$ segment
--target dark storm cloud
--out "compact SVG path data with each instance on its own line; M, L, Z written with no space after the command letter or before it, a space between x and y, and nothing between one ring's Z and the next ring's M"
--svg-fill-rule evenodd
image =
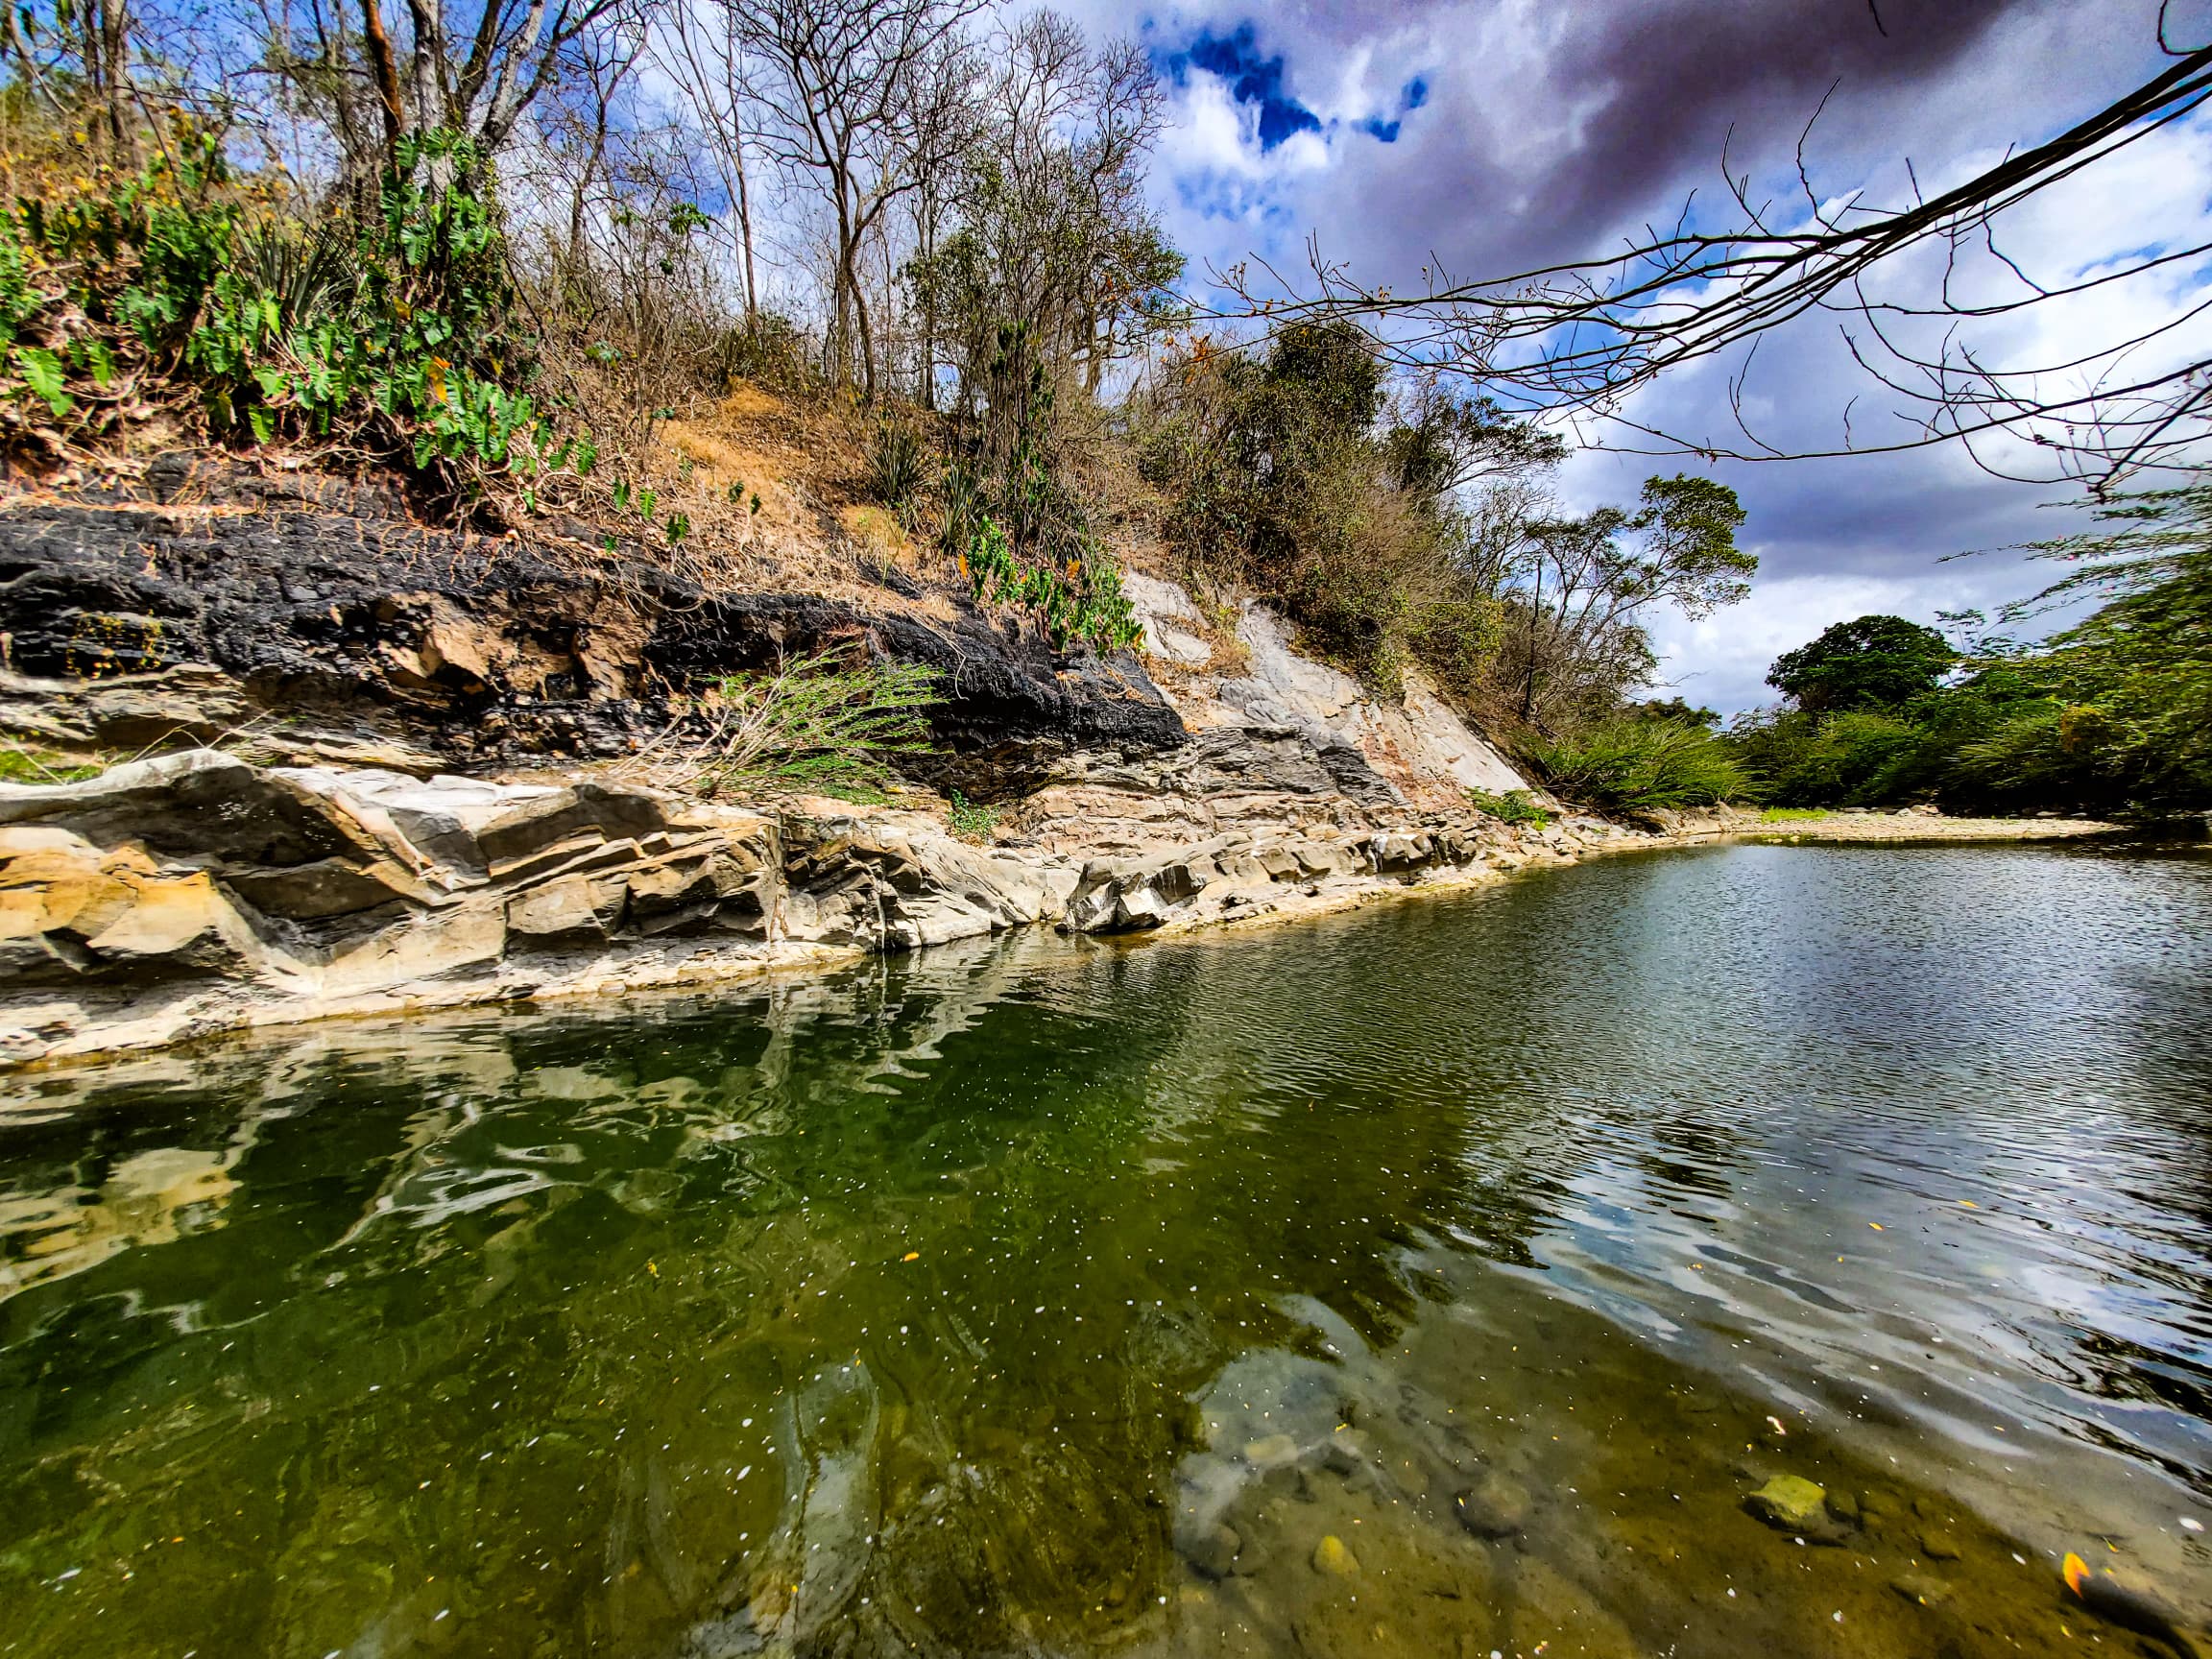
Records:
M1857 99L1886 87L1928 82L1966 59L2007 12L2028 9L2032 0L1881 0L1879 13L1863 0L1759 0L1731 4L1677 0L1671 4L1577 7L1552 78L1606 89L1599 110L1584 124L1588 141L1551 165L1541 194L1561 226L1586 230L1607 225L1624 211L1649 212L1685 170L1715 168L1730 128L1768 136L1804 122L1832 85Z
M1721 152L1789 216L1799 132L1827 97L1806 155L1823 198L1865 186L1879 204L1907 196L1909 158L1922 186L1939 186L2081 118L2155 68L2157 0L1312 0L1301 5L1197 5L1135 13L1110 0L1072 0L1101 33L1140 34L1165 62L1181 53L1182 127L1163 143L1158 185L1170 230L1200 274L1257 254L1294 279L1309 240L1367 282L1407 290L1436 265L1456 278L1494 277L1539 262L1607 254L1647 224L1669 224L1694 189L1708 224L1735 214L1721 188ZM1703 624L1662 627L1676 674L1724 709L1761 701L1766 661L1833 622L1873 608L1919 617L2032 591L2048 572L2015 557L1943 563L1944 555L2013 543L2076 526L2044 505L2075 493L2000 483L1949 448L1834 462L1721 467L1752 514L1744 538L1763 559L1752 600ZM1890 402L1841 349L1835 318L1815 315L1763 344L1748 403L1761 435L1793 446L1827 447L1850 406L1859 442ZM2027 218L2017 252L2073 270L2134 243L2211 230L2129 205L2156 192L2143 175L2080 212ZM1672 433L1735 438L1724 365L1707 365L1644 394L1637 413ZM1582 454L1562 472L1561 493L1574 511L1632 498L1645 475L1699 465L1690 457ZM2185 38L2212 35L2212 0L2185 0L2174 21ZM2192 138L2178 132L2161 164L2179 184L2212 170L2185 160Z

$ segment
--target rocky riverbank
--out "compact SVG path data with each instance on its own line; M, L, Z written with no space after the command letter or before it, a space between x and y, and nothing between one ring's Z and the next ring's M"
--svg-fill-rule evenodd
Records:
M1628 829L1565 811L1515 826L1476 807L1528 784L1414 673L1387 696L1299 653L1282 621L1257 603L1202 606L1172 581L1130 571L1142 651L1067 649L918 572L840 550L832 519L792 507L779 547L719 572L608 552L552 531L531 543L421 522L389 481L249 471L219 458L165 457L112 492L0 501L0 733L67 757L168 750L69 784L0 784L0 1065L21 1065L325 1016L581 996L766 973L1042 925L1083 935L1146 932L1306 914L1609 851L1738 834L1878 840L2084 834L2104 827L2043 823L1999 827L1859 814L1783 824L1728 812ZM655 788L639 763L718 679L825 652L927 665L940 688L929 753L908 757L913 791L882 808L808 799L756 811ZM955 835L936 788L988 804Z
M1407 887L1485 880L1526 866L1660 839L1584 818L1516 829L1471 812L1280 815L1195 838L1169 829L1139 848L1115 818L1042 820L974 845L926 813L805 800L767 814L611 782L515 783L320 767L262 767L208 750L140 760L74 785L0 785L0 1058L16 1065L322 1017L600 994L757 974L1044 925L1080 935L1150 931L1335 907Z
M176 454L110 486L0 500L0 732L63 764L169 750L73 784L0 786L0 1054L21 1064L278 1021L721 978L1042 924L1092 934L1200 925L1560 857L1619 832L1588 821L1517 831L1471 810L1467 789L1516 790L1524 780L1417 679L1389 698L1296 653L1282 623L1258 605L1202 611L1176 584L1130 573L1145 634L1142 652L1054 647L1031 621L977 607L951 576L851 541L837 516L797 490L756 522L757 541L715 561L601 545L551 524L532 539L488 538L417 515L397 484ZM937 687L928 753L902 757L914 791L883 809L807 800L758 812L656 790L638 757L682 742L698 695L722 679L821 654L927 666ZM937 790L983 802L988 830L954 836Z
M800 969L1041 925L1081 936L1154 932L1315 914L1409 892L1466 886L1592 854L1774 832L1757 814L1708 813L1640 830L1575 814L1518 827L1472 810L1422 811L1394 803L1358 806L1334 790L1252 804L1223 827L1220 800L1087 785L1044 793L996 835L963 840L933 813L812 799L762 812L608 781L509 782L325 767L265 767L204 749L129 763L84 783L0 786L0 1064L28 1064L325 1017L600 995ZM1911 839L2080 836L2104 826L1920 820ZM1895 840L1894 820L1852 816L1817 839Z

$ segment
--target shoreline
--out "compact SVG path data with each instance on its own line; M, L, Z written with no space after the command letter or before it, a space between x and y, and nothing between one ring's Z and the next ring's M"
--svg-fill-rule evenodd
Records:
M1930 814L1839 810L1815 818L1756 819L1723 831L1730 838L1768 842L1818 842L1854 845L1889 845L2125 840L2141 833L2131 826L2098 820L2058 819L1946 818Z
M29 838L53 909L57 891L121 875L169 932L158 944L189 970L165 983L108 987L20 984L0 991L0 1071L31 1072L231 1035L335 1020L400 1019L474 1007L569 1004L836 972L872 956L1048 926L1065 934L1144 936L1235 935L1384 903L1460 894L1601 854L1671 851L1727 842L1893 846L2112 841L2129 835L2127 826L2081 820L1944 819L1919 814L1841 813L1778 821L1728 809L1680 815L1653 830L1566 814L1540 828L1461 816L1335 835L1297 822L1264 822L1195 842L1179 836L1115 858L1037 847L1017 836L975 847L920 814L807 804L821 815L779 817L675 803L635 791L599 801L576 790L477 783L486 844L512 837L517 801L552 828L513 862L553 878L518 888L484 879L437 892L429 870L383 908L405 912L354 951L389 968L383 983L345 982L334 955L311 977L296 936L291 957L252 954L286 927L237 900L265 870L209 879L210 857L149 860L144 844L124 842L137 867L120 871L111 846L96 871L54 868L56 830L21 826L68 795L131 803L152 823L146 798L227 767L234 789L284 781L237 762L139 763L117 790L106 778L87 785L0 790L0 837ZM724 904L758 919L745 937L705 937L689 926L665 939L589 932L612 878L665 887L671 841L676 854L750 866L715 889ZM386 814L340 794L347 825L379 830L386 847L418 852ZM580 803L638 831L637 813L649 806L659 828L612 845L604 821L575 836ZM21 886L9 890L18 955L26 943ZM133 922L129 910L89 945L109 950ZM678 898L704 890L689 864L678 871ZM137 923L140 969L162 960ZM438 827L450 832L453 800ZM22 865L27 852L0 843Z

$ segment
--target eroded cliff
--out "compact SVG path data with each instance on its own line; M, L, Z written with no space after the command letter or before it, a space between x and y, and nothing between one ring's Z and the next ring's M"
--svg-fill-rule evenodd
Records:
M1297 653L1277 619L1249 603L1209 616L1175 584L1133 573L1129 586L1146 631L1143 654L1054 649L1035 629L886 562L855 561L817 590L757 589L550 532L531 542L424 523L393 485L178 460L108 493L14 497L0 514L0 727L68 753L166 748L77 783L0 784L0 1053L19 1063L302 1017L699 980L1048 924L1074 933L1149 931L1340 904L1410 884L1467 880L1623 837L1593 819L1518 830L1470 808L1468 791L1521 787L1513 769L1418 681L1387 698ZM880 807L802 799L757 810L658 789L629 762L685 719L695 694L717 680L832 649L935 668L934 747L909 767L922 791ZM955 836L930 785L995 803L990 827Z

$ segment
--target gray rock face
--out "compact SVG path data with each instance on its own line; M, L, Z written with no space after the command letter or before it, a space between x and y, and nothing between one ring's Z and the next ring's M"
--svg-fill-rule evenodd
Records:
M130 764L84 784L0 787L0 1051L23 1060L112 1037L150 1042L227 1020L244 1001L293 1005L302 1014L336 1010L362 997L409 998L440 981L472 981L487 995L535 987L550 968L565 981L743 969L809 946L896 950L1013 927L1059 914L1074 878L1030 860L969 849L926 821L778 818L599 783L556 787L309 768L267 770L204 750Z
M1522 844L1505 826L1471 816L1399 824L1261 821L1261 827L1191 834L1189 796L1149 796L1160 816L1144 844L1125 854L1096 851L1122 831L1110 824L1088 845L1054 847L1034 834L972 846L922 813L802 801L771 815L606 781L518 783L329 767L261 767L205 749L130 763L84 783L0 786L0 1064L169 1041L244 1023L427 1004L575 994L723 976L854 950L905 950L1048 922L1075 934L1181 927L1343 902L1368 894L1561 854ZM1318 813L1348 816L1344 797L1326 795Z
M1463 830L1439 834L1382 831L1294 839L1235 834L1140 858L1094 860L1085 865L1060 923L1065 931L1105 933L1148 929L1186 920L1218 920L1240 908L1253 909L1265 902L1268 890L1279 883L1294 886L1364 875L1407 878L1479 863L1482 844L1476 834Z

